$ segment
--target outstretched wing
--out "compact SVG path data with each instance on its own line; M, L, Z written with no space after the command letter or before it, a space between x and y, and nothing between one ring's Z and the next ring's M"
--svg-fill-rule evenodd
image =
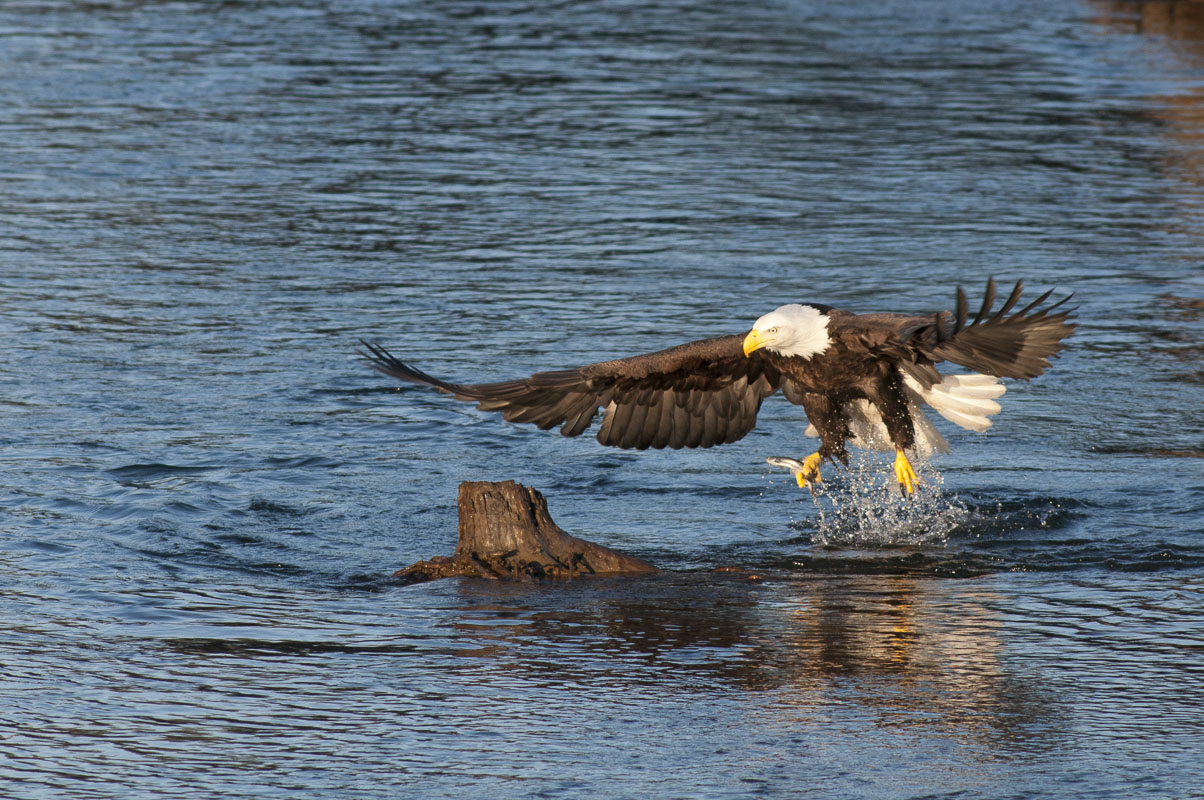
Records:
M1021 310L1009 315L1019 302L1023 289L1023 281L1018 282L1000 309L992 314L996 293L995 280L990 278L979 312L970 321L966 293L958 287L956 313L942 312L926 316L908 316L896 314L852 314L832 312L832 327L838 336L856 338L861 346L873 352L891 355L906 373L916 378L926 388L941 378L932 366L933 362L950 361L979 373L1006 378L1029 379L1039 375L1050 366L1049 360L1066 346L1061 342L1075 330L1075 324L1069 321L1073 309L1060 309L1069 297L1041 308L1053 292L1046 292Z
M1023 281L1018 281L1000 310L991 314L996 295L995 280L991 278L987 283L984 299L973 321L968 322L968 304L964 290L957 288L957 314L940 313L932 315L929 322L912 333L908 342L933 361L947 360L981 373L1007 378L1030 379L1038 376L1051 365L1049 359L1065 348L1063 342L1077 327L1069 319L1074 309L1057 310L1069 300L1070 296L1042 308L1052 293L1052 288L1019 311L1008 315L1019 302L1023 289Z
M659 352L558 371L540 372L523 379L483 384L453 384L433 377L398 360L381 347L361 340L368 352L363 353L372 367L385 374L410 382L428 385L489 411L500 411L507 421L534 424L544 430L560 425L563 436L579 436L589 425L601 407L606 412L596 439L604 445L638 449L655 448L707 447L739 440L753 428L762 400L778 388L781 374L758 352L748 359L743 355L741 334L688 343Z

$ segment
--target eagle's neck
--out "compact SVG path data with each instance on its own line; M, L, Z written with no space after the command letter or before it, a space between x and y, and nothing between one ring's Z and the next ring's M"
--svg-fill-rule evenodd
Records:
M766 348L783 356L809 359L826 351L833 343L828 330L829 316L819 309L806 305L794 304L779 308L775 313L781 315L789 323L789 334L781 337Z

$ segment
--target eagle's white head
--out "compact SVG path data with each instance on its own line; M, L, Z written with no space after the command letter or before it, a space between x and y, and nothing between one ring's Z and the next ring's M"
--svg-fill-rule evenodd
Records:
M746 356L759 349L764 348L781 355L807 358L825 352L832 343L828 333L829 316L820 309L809 305L791 304L782 306L758 319L744 341L743 349Z

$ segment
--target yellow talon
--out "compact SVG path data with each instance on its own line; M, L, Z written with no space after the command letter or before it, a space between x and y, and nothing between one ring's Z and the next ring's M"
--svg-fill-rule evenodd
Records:
M894 464L895 474L901 490L905 496L909 495L914 493L919 482L918 477L905 455L903 450L899 449L896 452L896 458Z
M819 470L822 459L820 453L816 452L804 459L802 463L802 470L795 474L797 484L801 488L812 488L812 482L817 483L822 482Z

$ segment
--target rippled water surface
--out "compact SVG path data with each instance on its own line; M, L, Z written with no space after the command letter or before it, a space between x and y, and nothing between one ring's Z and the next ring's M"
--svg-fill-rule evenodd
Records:
M722 2L386 3L361 0L174 2L19 0L0 4L0 598L0 795L17 798L475 797L1204 798L1204 13L1191 3ZM353 354L362 336L453 380L503 379L745 330L760 313L787 301L914 313L950 307L958 283L977 293L988 274L1075 293L1081 327L1054 369L1031 384L1013 384L988 435L945 429L955 451L921 467L925 494L909 507L870 485L890 467L880 455L831 473L815 501L764 456L807 454L802 411L772 397L746 440L713 451L628 453L515 425L370 372ZM509 478L541 489L565 529L657 562L659 576L553 585L450 581L402 586L393 570L454 548L458 483Z

